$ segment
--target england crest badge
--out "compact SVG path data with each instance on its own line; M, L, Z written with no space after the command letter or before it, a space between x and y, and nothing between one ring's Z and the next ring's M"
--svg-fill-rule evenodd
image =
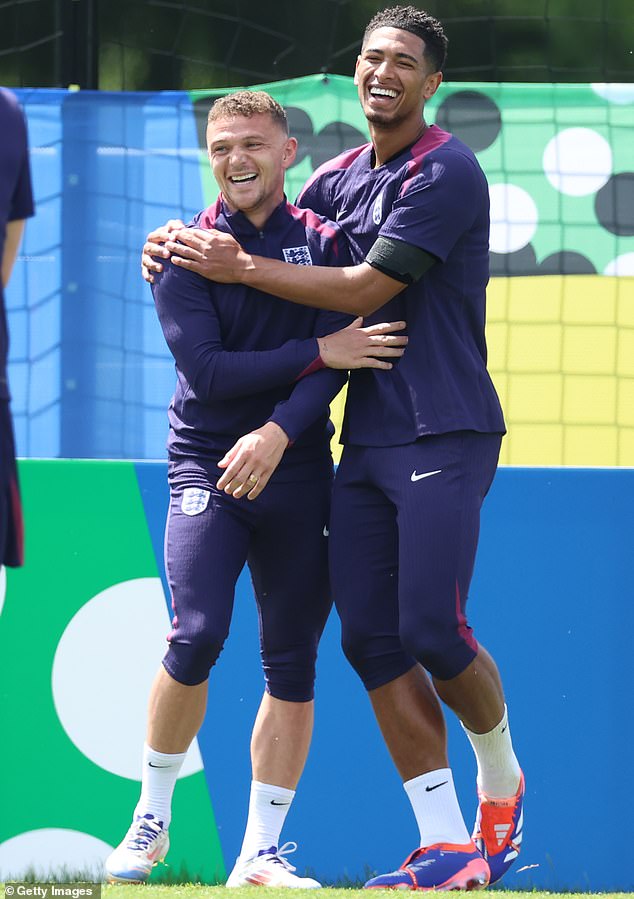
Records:
M182 498L181 507L184 514L190 516L198 515L206 509L210 498L210 491L201 488L193 487L188 487L184 489Z
M308 245L299 247L283 248L282 253L283 251L284 260L288 263L299 265L312 265L312 259Z

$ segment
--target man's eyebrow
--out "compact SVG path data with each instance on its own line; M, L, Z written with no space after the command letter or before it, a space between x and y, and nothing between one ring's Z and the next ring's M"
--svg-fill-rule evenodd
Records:
M419 64L420 60L410 54L403 52L399 52L395 54L397 59L406 59ZM362 53L372 53L379 54L385 56L385 51L379 48L374 48L369 46L362 49Z
M265 139L261 135L255 134L250 134L239 138L235 138L234 136L225 135L221 135L215 138L210 142L212 146L217 143L222 143L226 142L230 140L238 140L242 142L244 141L261 140Z

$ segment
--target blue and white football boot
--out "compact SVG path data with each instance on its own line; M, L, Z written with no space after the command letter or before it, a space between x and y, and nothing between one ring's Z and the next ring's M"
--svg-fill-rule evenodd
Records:
M154 865L163 860L169 848L169 835L162 822L149 813L135 818L124 839L108 858L104 865L107 883L122 883L141 884L147 881Z
M470 890L484 889L489 884L489 866L474 844L471 842L463 845L440 843L427 847L417 849L406 859L398 870L374 877L365 884L366 889L389 889L431 891Z

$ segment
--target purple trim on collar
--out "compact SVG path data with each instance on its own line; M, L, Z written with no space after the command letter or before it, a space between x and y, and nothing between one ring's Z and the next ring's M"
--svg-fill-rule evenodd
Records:
M303 225L323 235L328 239L333 240L339 232L330 221L324 220L310 209L306 208L298 208L288 203L287 206L288 213L297 221L301 221ZM336 254L336 243L333 248Z
M445 144L452 138L452 134L443 130L433 125L426 129L421 137L411 148L412 159L407 164L407 175L403 183L399 192L399 199L402 198L407 191L411 182L421 169L425 158L429 153L437 149Z

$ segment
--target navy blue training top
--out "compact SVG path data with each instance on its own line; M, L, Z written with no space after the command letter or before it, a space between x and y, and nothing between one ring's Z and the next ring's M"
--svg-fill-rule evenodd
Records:
M298 203L338 222L347 237L354 264L362 263L378 236L403 242L431 253L438 261L420 278L368 318L366 322L406 320L409 340L406 352L389 371L367 369L351 372L341 442L370 446L407 445L422 436L466 429L484 432L506 431L499 401L486 367L485 318L485 293L488 280L489 197L486 179L472 151L454 136L432 125L417 142L375 169L371 143L346 152L321 166L303 189Z
M34 214L31 178L30 172L26 126L22 112L14 95L8 91L0 88L0 262L3 257L7 225L10 221L26 219ZM9 396L7 377L7 363L9 342L3 285L0 277L0 400L7 400Z
M317 470L330 471L330 440L334 429L329 420L329 403L345 383L346 373L323 367L316 338L334 332L350 323L351 316L300 306L246 286L220 284L169 263L155 279L153 294L163 332L176 362L177 386L168 411L170 430L167 443L170 459L193 457L217 462L239 437L274 420L292 440L275 474L276 480L307 476L297 468L306 464L314 477ZM284 200L272 213L261 232L241 212L231 213L220 200L197 216L190 226L229 232L251 253L305 265L346 265L350 260L340 228L306 210L298 209Z

